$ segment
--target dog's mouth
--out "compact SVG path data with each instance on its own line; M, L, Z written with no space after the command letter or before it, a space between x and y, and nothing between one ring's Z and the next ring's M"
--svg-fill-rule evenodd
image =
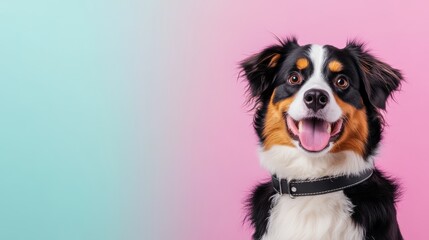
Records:
M307 118L302 119L298 121L295 120L287 114L285 114L286 123L288 131L292 138L298 141L301 147L305 150L309 152L319 152L323 150L328 147L330 142L333 142L338 139L341 134L343 130L343 124L344 120L341 118L335 122L331 123L323 119L313 117Z

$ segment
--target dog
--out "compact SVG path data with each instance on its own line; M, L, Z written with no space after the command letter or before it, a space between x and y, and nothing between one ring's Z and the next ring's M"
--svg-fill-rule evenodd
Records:
M342 240L396 240L403 239L397 221L395 204L399 195L398 184L374 166L374 157L377 152L385 123L382 113L386 107L386 103L393 93L399 89L403 80L401 72L378 59L367 50L365 44L357 40L348 41L345 47L341 49L330 45L299 45L296 38L287 38L240 62L241 75L248 85L249 100L255 103L254 127L260 141L260 164L272 175L272 179L256 186L247 202L248 214L247 218L254 229L253 240L315 240L319 239Z

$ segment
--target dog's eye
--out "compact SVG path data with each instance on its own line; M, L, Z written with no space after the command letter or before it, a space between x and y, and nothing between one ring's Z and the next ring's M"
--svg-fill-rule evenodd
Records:
M349 82L345 77L341 76L337 78L336 77L335 83L334 81L335 86L342 90L344 90L348 88L349 86Z
M297 72L294 72L289 75L288 80L287 80L290 85L294 85L301 84L303 80L303 79L302 75Z

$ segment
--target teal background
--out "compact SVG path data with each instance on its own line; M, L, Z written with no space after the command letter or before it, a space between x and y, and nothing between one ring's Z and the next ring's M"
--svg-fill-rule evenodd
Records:
M164 212L153 207L158 198L164 196L152 184L157 164L152 154L153 145L149 140L152 135L160 137L162 133L145 127L151 119L144 117L151 107L146 100L150 98L150 89L143 87L143 78L150 78L154 68L149 71L146 59L155 49L142 47L151 43L142 30L148 28L150 14L156 12L156 4L150 2L130 1L1 1L0 6L0 239L101 239L167 239L169 234L159 228L160 224L168 224L168 220L162 219Z

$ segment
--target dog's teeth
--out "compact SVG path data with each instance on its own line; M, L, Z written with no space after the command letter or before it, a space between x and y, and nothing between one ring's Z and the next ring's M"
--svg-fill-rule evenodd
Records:
M331 133L332 129L331 128L331 124L328 124L327 131L329 133Z
M299 121L298 126L298 132L301 133L302 132L302 128L303 124L302 121Z

